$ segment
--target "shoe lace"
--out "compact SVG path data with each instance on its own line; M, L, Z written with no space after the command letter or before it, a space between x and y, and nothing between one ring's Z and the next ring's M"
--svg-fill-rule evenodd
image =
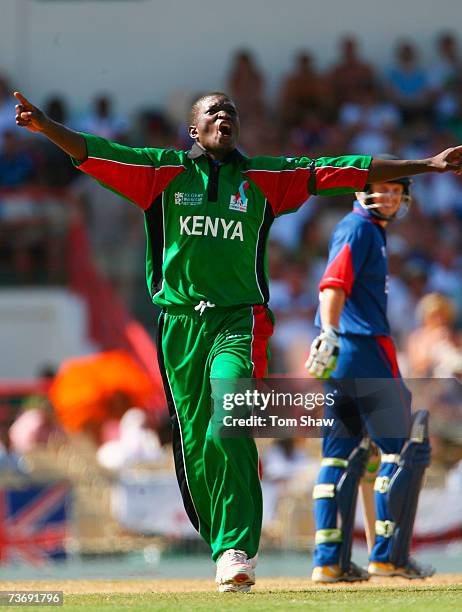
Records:
M227 557L229 561L231 561L241 563L250 563L250 561L247 555L244 551L238 550L227 550L223 555L223 557Z

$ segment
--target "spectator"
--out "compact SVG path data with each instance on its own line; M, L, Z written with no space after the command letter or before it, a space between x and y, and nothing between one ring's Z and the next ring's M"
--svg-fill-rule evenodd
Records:
M447 87L441 99L443 100L450 96L450 101L449 110L445 109L443 114L441 111L439 106L437 104L437 119L443 124L443 128L447 129L454 139L458 142L462 140L462 77L458 80L454 81L452 85Z
M106 442L100 446L97 453L97 457L100 464L107 469L118 471L138 463L155 463L161 459L162 452L159 440L155 433L147 424L147 417L146 412L138 408L132 408L127 411L120 420L120 433L118 439Z
M285 79L281 87L280 102L280 117L286 126L298 125L302 117L308 112L312 116L318 116L329 117L329 110L332 106L332 93L327 81L314 69L312 56L306 52L301 52L296 55L294 69Z
M41 398L37 396L27 402L19 416L15 420L10 428L9 433L12 447L14 451L20 454L24 454L33 451L38 447L42 445L46 445L52 437L60 437L64 439L64 434L57 422L52 405L45 397Z
M401 132L402 140L399 149L399 154L404 156L404 158L414 158L421 159L429 156L435 145L434 139L435 135L435 127L430 118L421 116L415 118L412 123L405 126L405 132ZM413 178L413 197L419 199L417 190L419 182L424 178L424 174Z
M402 341L415 327L414 313L415 309L415 303L411 293L402 276L402 272L405 262L409 255L409 249L405 240L398 235L391 233L388 237L387 241L388 251L388 268L389 272L387 312L394 338L400 347Z
M228 89L231 97L235 102L239 110L241 122L245 122L249 118L257 117L265 114L264 89L264 79L262 74L259 69L251 52L242 48L236 52L234 56L228 82Z
M298 120L289 133L289 137L286 146L286 150L289 155L295 152L299 155L305 154L311 157L316 157L322 155L334 142L336 136L334 128L323 119L320 113L310 110L305 110L298 116Z
M287 253L295 251L299 245L301 241L304 225L312 220L314 208L310 205L305 205L300 209L299 214L276 219L275 220L272 227L271 240L277 241L287 249ZM288 257L286 253L286 261Z
M438 37L436 43L439 59L431 71L430 75L432 87L438 93L442 93L455 79L460 79L462 68L462 59L459 53L457 40L454 33L448 31L440 33Z
M130 306L135 298L135 290L140 279L144 279L141 263L144 257L145 243L143 226L140 211L135 207L126 207L119 195L105 190L98 184L85 175L80 175L72 186L72 193L79 198L84 216L95 263L100 271L113 285L121 294L126 304Z
M410 309L413 314L410 324L414 329L418 323L416 315L417 303L426 295L426 289L428 278L428 264L422 257L411 257L404 265L402 269L402 277L410 293L410 297L415 307Z
M167 148L175 146L175 138L168 120L164 113L160 110L152 109L146 109L137 114L136 118L133 133L136 147L139 143L143 143L143 146L154 147ZM191 144L185 143L185 148L189 148Z
M345 129L350 139L349 150L361 152L368 151L373 154L378 154L392 149L390 136L400 123L400 114L397 108L390 102L383 100L379 95L378 88L375 83L370 82L357 91L353 99L342 106L339 112L339 122Z
M462 345L460 336L456 332L453 325L456 317L456 311L452 302L442 294L436 293L431 293L422 298L418 305L418 314L421 320L421 326L409 335L407 346L407 352L410 369L410 375L416 377L451 376L454 371L462 371Z
M66 186L74 179L77 174L69 158L60 150L52 146L50 142L38 133L35 138L30 138L24 142L23 147L32 160L34 167L34 182L38 185L46 187L58 188ZM46 111L53 120L61 122L67 120L68 115L65 100L61 97L56 95L48 99L45 106Z
M26 186L31 182L34 175L34 165L30 155L25 150L22 142L18 137L16 131L10 130L5 130L2 136L2 145L0 148L0 186L4 188L12 188L22 186Z
M120 115L115 115L113 111L113 103L110 95L100 94L94 101L94 108L92 112L82 118L78 126L81 131L92 133L105 138L118 141L123 141L128 130L128 123L124 117Z
M455 244L440 239L436 245L434 251L434 260L429 269L428 289L434 292L438 292L453 297L457 295L460 287L462 271L458 254Z
M66 123L69 115L66 101L62 96L58 94L50 97L46 102L44 110L49 117L55 121L62 123Z
M443 218L449 214L454 213L462 219L462 178L454 176L449 179L445 176L441 175L436 175L429 181L420 181L425 189L425 193L420 193L420 198L425 204L425 214L433 219L438 218Z
M265 116L261 115L248 120L245 130L240 139L240 144L242 149L246 155L282 155L282 146L280 135L277 124Z
M460 57L456 37L450 32L444 32L437 38L437 48L439 56L439 60L433 68L430 74L432 93L434 100L434 113L436 121L440 125L450 122L457 119L460 106L460 93L462 85L462 58Z
M16 476L27 476L29 471L26 463L23 457L12 448L9 430L11 423L11 407L7 404L0 404L0 477L2 477L6 474L13 474Z
M339 122L341 126L359 129L365 129L385 131L392 130L398 128L400 124L400 115L398 109L391 102L384 100L380 92L377 84L371 81L355 93L354 99L342 105L339 115Z
M355 37L349 36L345 36L340 40L339 47L339 61L334 65L329 73L329 78L334 95L337 108L343 103L356 99L357 92L361 91L375 80L375 72L372 66L361 59L358 52L358 43Z
M306 278L306 269L304 265L292 260L285 268L284 277L279 283L278 290L273 292L270 302L270 306L274 312L278 322L272 340L276 355L275 364L282 372L303 373L303 364L312 340L316 334L313 321L317 305L317 292L314 296L308 289Z
M388 72L387 78L388 82L388 92L391 99L399 108L402 114L403 121L406 122L414 120L416 116L429 116L430 112L430 85L429 76L424 69L419 66L418 61L418 55L414 45L409 42L401 42L396 49L396 63Z

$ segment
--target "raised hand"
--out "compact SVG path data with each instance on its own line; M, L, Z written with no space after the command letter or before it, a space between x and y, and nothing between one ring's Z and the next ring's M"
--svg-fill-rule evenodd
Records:
M45 126L47 119L46 115L39 109L30 103L24 95L19 92L14 92L14 96L19 102L16 106L16 124L19 126L24 127L33 132L41 132Z
M441 172L452 171L458 175L462 175L462 146L449 148L432 158L432 165L437 172Z

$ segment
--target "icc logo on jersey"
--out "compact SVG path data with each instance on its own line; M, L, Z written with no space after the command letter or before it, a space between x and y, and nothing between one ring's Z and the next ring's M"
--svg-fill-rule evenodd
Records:
M175 192L174 199L175 205L181 205L196 206L202 204L203 198L203 193L189 193Z

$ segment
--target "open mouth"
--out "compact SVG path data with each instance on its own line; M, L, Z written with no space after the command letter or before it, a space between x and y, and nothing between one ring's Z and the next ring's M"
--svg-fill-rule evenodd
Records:
M226 136L231 136L232 134L232 129L230 125L228 124L222 123L218 126L218 130L221 135Z

